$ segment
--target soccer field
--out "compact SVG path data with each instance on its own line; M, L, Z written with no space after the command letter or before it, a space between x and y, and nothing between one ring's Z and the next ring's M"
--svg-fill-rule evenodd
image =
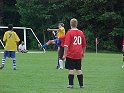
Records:
M15 72L12 68L12 63L11 59L7 59L6 64L4 69L0 70L0 93L124 93L124 69L121 68L122 63L123 64L122 60L122 56L121 54L103 53L97 53L99 54L91 53L86 53L83 62L83 70L84 76L85 86L84 90L79 88L76 76L75 77L74 84L75 84L73 89L67 89L66 87L68 82L67 77L67 70L63 69L64 70L58 70L54 68L56 67L57 53L55 52L49 51L51 52L47 52L44 54L40 53L39 55L38 53L32 54L25 54L17 53L17 69ZM2 58L3 54L0 54L0 58Z

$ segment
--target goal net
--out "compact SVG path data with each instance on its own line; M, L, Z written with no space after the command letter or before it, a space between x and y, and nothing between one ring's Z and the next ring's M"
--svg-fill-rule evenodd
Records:
M28 53L34 53L32 52L36 53L33 51L33 52L29 50L40 50L40 51L35 52L38 53L45 53L45 49L42 49L42 51L38 48L38 43L41 47L42 45L38 38L34 32L31 28L21 27L13 27L13 29L18 35L20 39L20 44L22 40L23 42L24 40L24 45L25 49L29 51ZM0 26L0 49L3 49L4 47L3 41L2 41L4 33L5 33L6 30L7 32L8 27L6 26ZM28 42L29 41L31 42ZM36 47L33 47L34 46Z

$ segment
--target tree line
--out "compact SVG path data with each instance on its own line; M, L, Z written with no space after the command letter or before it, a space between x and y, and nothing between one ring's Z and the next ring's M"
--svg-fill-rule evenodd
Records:
M112 50L117 51L118 49L121 50L121 45L122 39L124 32L124 0L3 0L4 2L0 4L3 4L3 10L0 6L0 8L4 11L0 13L4 15L2 22L0 19L0 24L6 25L10 23L14 24L14 26L22 26L29 27L33 28L33 29L40 40L43 43L50 39L53 39L52 34L46 31L47 28L57 28L57 24L61 22L65 24L65 27L66 31L70 28L69 24L69 20L72 18L77 18L79 22L78 28L84 31L86 37L87 43L87 48L90 49L94 50L95 48L95 38L98 38L99 42L98 48L102 50ZM37 42L33 40L28 40L31 41L27 43L31 44L34 43L34 47ZM32 37L29 33L28 37L30 38ZM0 18L1 20L1 15Z

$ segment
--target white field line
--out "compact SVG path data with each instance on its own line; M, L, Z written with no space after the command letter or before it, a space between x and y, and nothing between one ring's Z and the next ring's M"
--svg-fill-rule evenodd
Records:
M39 54L37 53L41 54L39 53L45 53L43 52L26 52L29 53L35 54L33 53ZM5 52L0 52L0 53L4 53ZM18 53L20 52L15 52ZM23 54L23 53L22 52L22 54Z

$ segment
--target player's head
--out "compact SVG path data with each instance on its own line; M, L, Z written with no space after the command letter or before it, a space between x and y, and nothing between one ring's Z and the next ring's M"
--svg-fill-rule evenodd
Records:
M8 30L13 30L13 25L11 24L8 25Z
M77 28L78 23L77 19L73 18L70 20L70 24L71 28Z
M60 27L64 27L64 24L63 23L59 23L58 25L59 29Z

